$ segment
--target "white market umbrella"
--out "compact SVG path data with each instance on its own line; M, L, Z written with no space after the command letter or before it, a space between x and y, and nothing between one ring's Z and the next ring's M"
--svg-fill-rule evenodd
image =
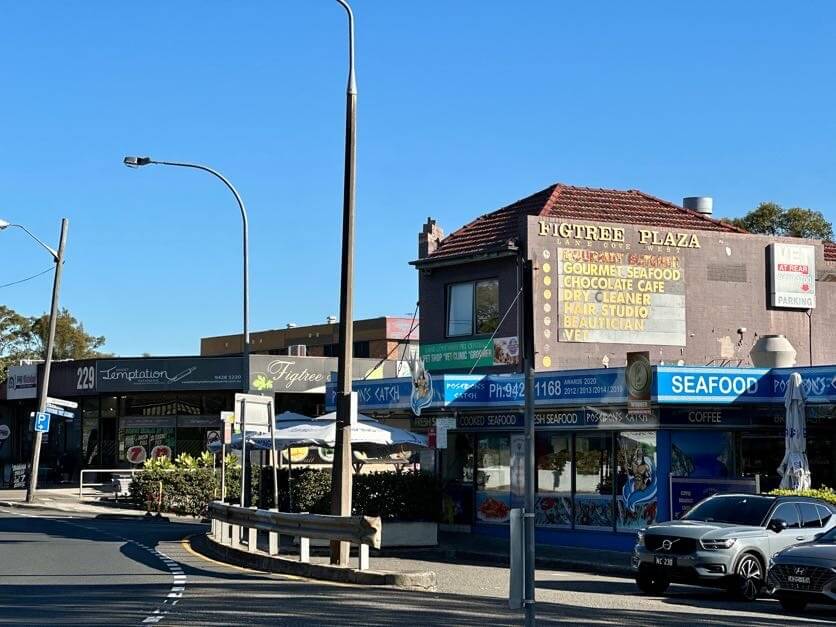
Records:
M351 426L352 449L363 452L374 457L381 457L389 454L426 448L428 444L426 437L412 432L382 423L368 416L360 414L356 425ZM332 412L312 420L285 428L278 429L275 435L277 448L285 448L303 445L310 445L330 448L334 447L336 436L336 414ZM252 437L254 446L259 447L270 448L270 434L259 434Z
M289 411L285 411L275 417L276 424L275 429L277 444L277 448L283 449L289 446L297 446L293 443L285 445L280 445L284 438L296 442L300 445L309 445L318 446L322 445L312 441L298 440L299 428L304 432L305 426L310 424L313 419L305 415ZM270 450L269 434L261 430L253 430L247 429L247 447L260 450ZM232 449L240 450L243 437L241 433L232 435L232 443L228 446ZM208 448L210 452L216 453L221 451L221 443L216 441L209 444ZM290 429L290 435L284 433Z
M811 488L811 476L806 451L806 425L805 404L806 400L800 373L794 372L789 375L784 401L786 410L785 429L785 455L777 470L782 479L779 487L786 489L802 490Z

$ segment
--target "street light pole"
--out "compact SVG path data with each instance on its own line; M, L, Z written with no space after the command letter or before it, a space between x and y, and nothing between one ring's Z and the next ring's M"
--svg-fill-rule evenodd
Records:
M221 180L234 196L241 213L243 232L243 359L243 390L246 394L249 390L249 361L250 347L249 324L249 255L248 232L248 215L243 201L239 193L229 180L219 172L207 166L193 163L153 160L148 157L126 156L123 161L126 166L134 168L149 165L160 165L189 168L204 171Z
M243 241L243 306L242 387L244 393L248 393L250 385L249 377L250 347L249 320L249 257L248 216L244 202L237 190L227 178L215 169L204 165L182 162L154 160L148 157L126 156L123 161L126 166L136 168L148 165L159 165L188 168L204 171L218 178L232 193L239 207L242 219ZM242 444L242 465L241 492L242 506L245 502L247 493L245 489L247 461L245 454L245 444ZM241 434L245 441L245 435Z
M21 229L51 254L56 265L54 276L47 342L46 351L44 358L44 371L38 398L38 412L46 412L48 393L58 312L59 297L68 227L68 219L62 218L58 251L54 250L38 238L22 225L12 224L0 220L0 230L13 226ZM42 438L43 432L36 431L33 444L31 468L26 497L27 503L33 503L36 495Z
M356 418L356 405L353 401L352 388L353 330L353 266L355 191L356 119L357 90L355 76L354 47L354 16L351 8L346 0L336 0L347 12L349 42L349 69L346 100L344 194L343 213L338 364L338 382L336 402L336 430L332 484L331 514L346 516L351 515L352 495L352 462L351 425ZM330 560L331 564L348 565L349 544L345 542L332 542Z

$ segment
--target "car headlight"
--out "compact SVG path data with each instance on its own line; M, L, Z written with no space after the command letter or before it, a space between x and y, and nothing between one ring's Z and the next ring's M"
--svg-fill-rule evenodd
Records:
M729 549L735 544L736 540L735 538L730 538L726 539L704 539L700 541L703 548L708 550L725 549Z

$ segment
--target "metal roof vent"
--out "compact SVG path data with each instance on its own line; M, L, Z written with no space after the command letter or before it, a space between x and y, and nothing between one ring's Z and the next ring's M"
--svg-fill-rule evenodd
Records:
M296 328L297 326L297 324L293 322L290 322L286 324L286 328L290 329L292 328Z
M694 197L683 197L683 207L697 212L710 217L713 213L713 197L706 197L696 196Z
M337 321L337 317L332 315L328 315L330 316L327 316L326 321L328 324L335 324Z

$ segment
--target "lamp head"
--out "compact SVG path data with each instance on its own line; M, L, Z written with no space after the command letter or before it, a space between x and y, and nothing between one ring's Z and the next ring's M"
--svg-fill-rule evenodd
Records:
M124 165L132 168L136 168L150 164L152 161L150 157L130 156L126 156L123 160Z
M2 230L10 226L10 223L2 219L0 219L0 230Z

